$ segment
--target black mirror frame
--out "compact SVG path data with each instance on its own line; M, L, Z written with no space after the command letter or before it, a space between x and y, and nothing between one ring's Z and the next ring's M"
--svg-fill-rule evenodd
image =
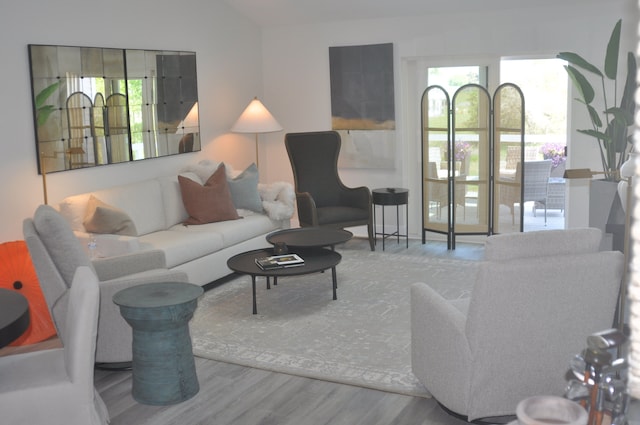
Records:
M195 52L28 44L38 170L40 174L166 156L200 150L196 57Z

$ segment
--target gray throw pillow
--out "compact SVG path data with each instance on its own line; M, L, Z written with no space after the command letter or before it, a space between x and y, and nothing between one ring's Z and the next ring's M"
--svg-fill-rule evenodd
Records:
M47 205L41 205L36 210L33 221L37 232L45 247L48 253L66 284L70 287L74 275L78 266L87 266L95 271L88 257L79 241L74 234L68 222L54 209Z
M257 212L263 212L262 201L258 192L258 184L259 176L257 166L253 163L234 179L228 179L229 187L231 192L231 196L236 209L245 209Z
M92 194L87 204L87 208L83 223L86 231L90 233L109 234L114 234L132 236L137 236L137 231L135 225L127 213L122 210L105 203Z

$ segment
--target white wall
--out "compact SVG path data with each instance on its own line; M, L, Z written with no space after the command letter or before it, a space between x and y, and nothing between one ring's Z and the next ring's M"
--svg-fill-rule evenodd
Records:
M0 173L2 206L0 212L0 242L22 239L22 218L32 215L37 205L43 202L42 184L37 169L32 112L27 43L106 47L181 50L195 51L197 55L201 136L204 149L199 153L52 174L48 176L49 200L52 204L70 194L176 172L186 161L192 162L205 155L216 155L241 166L241 158L253 155L252 141L227 133L233 122L253 97L262 94L260 29L220 0L183 0L179 2L159 0L111 0L106 4L79 0L4 1L0 9L0 55L3 59L1 72L3 87L0 105Z
M261 30L219 0L185 0L179 3L156 0L112 0L107 8L79 0L39 0L28 2L14 1L0 9L0 55L4 58L1 74L5 82L0 106L1 150L0 160L1 198L4 206L0 210L0 242L22 238L21 223L42 201L41 179L37 173L27 53L28 43L152 49L190 50L197 52L201 131L204 152L166 158L52 174L48 177L50 202L55 202L67 195L175 172L186 162L193 162L204 156L227 161L236 168L242 168L254 161L253 135L232 135L227 131L253 96L259 96L284 127L284 132L260 135L260 181L293 180L283 141L285 132L330 129L330 114L328 46L393 42L395 47L396 111L398 125L396 167L392 170L341 170L346 184L374 187L401 186L411 188L410 233L419 234L419 131L414 120L421 91L404 79L417 64L412 59L438 60L471 56L481 58L517 55L553 55L562 50L582 52L589 60L601 61L609 34L616 20L622 16L626 50L634 41L637 21L636 6L634 0L564 0L551 9L529 8L525 10L508 9L477 14L436 15L401 19L367 20L318 25L291 26ZM586 224L586 186L583 182L571 194L572 225ZM571 149L571 166L599 168L596 150ZM587 119L577 107L572 114L575 129L583 127ZM572 130L570 142L588 147L590 140L580 142Z
M439 63L469 57L487 61L498 61L501 56L528 55L553 57L558 51L577 51L596 64L603 63L606 44L617 18L623 18L623 49L634 51L637 22L636 3L632 0L562 0L551 8L536 7L534 2L526 9L508 9L467 14L462 10L454 15L437 15L407 18L342 22L322 25L295 25L265 30L263 36L265 97L273 113L288 132L331 129L328 47L333 46L393 42L395 59L397 142L396 168L392 170L367 170L343 169L340 174L347 185L365 185L371 188L393 186L408 187L410 191L410 234L420 235L420 150L419 103L423 88L407 80L416 74L417 58L424 63ZM268 135L268 160L261 162L261 168L272 179L292 180L291 169L281 158L287 158L281 135ZM570 131L570 167L600 168L595 142L588 138L582 141L576 131ZM567 219L570 227L587 225L588 183L572 183L570 215ZM587 118L582 108L574 108L571 115L574 128L584 128Z

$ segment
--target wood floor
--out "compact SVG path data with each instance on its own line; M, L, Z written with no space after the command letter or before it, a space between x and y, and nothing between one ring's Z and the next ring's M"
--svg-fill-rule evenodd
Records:
M425 424L459 425L467 423L445 413L433 399L406 396L239 366L200 358L195 358L200 387L199 393L191 399L176 405L159 407L139 404L131 396L131 371L119 372L96 370L95 385L108 407L112 425L146 424L161 425L177 424L184 425L207 424L224 425L228 424L249 425L317 425L321 424L334 425L408 425ZM385 252L401 252L412 255L424 255L475 260L481 259L483 252L482 245L458 243L455 251L447 251L445 242L429 242L423 246L418 240L410 240L410 247L406 250L404 240L398 245L394 239L386 239ZM365 239L355 238L342 246L337 247L338 251L350 249L368 249L368 243ZM382 252L382 245L378 242L377 251Z

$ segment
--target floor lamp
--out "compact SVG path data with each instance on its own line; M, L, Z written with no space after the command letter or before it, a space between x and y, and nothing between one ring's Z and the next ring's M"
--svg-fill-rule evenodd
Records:
M255 97L248 105L232 127L230 131L237 133L255 133L256 168L259 168L258 141L258 133L267 133L281 131L283 128L263 104Z
M183 134L183 135L179 142L178 149L178 153L192 152L194 148L194 140L199 130L199 119L198 102L195 102L185 118L178 124L176 134Z

